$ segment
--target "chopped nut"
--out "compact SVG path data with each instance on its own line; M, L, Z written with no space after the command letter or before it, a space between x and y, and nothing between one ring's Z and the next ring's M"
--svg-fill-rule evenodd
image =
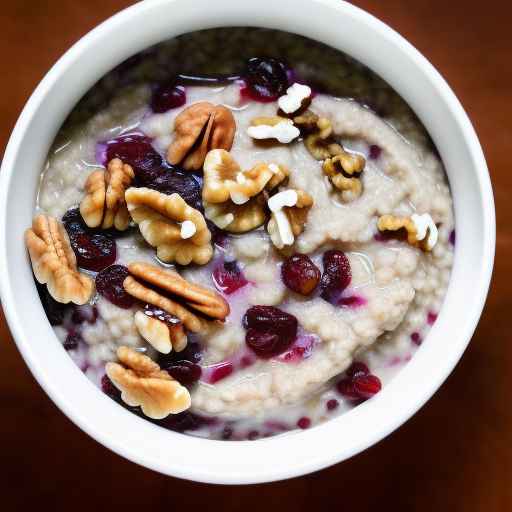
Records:
M349 192L347 199L354 199L360 196L362 189L362 185L359 176L364 169L365 165L365 159L361 155L347 152L342 147L342 153L326 159L323 164L323 172L327 175L334 186L342 192Z
M274 117L263 117L253 119L251 125L247 130L247 134L251 137L259 140L272 139L276 139L281 143L285 144L289 143L300 135L300 130L296 127L294 125L292 120L276 116Z
M210 220L218 227L232 233L244 233L255 229L264 224L267 218L266 205L265 196L261 193L252 198L246 203L242 205L237 205L230 201L216 204L203 201L205 212L205 217Z
M116 158L110 161L106 171L100 170L95 171L90 174L85 184L86 195L80 205L80 212L87 226L94 228L100 226L104 229L108 229L114 227L119 230L124 230L128 227L130 219L125 200L125 192L134 178L134 172L131 166Z
M158 258L165 262L176 262L182 265L186 265L192 262L199 264L205 264L212 258L213 250L211 243L211 234L201 213L187 204L178 193L167 195L148 188L129 188L125 194L127 205L132 218L136 222L143 237L151 246L156 247ZM195 232L191 234L193 230L187 220L194 225Z
M338 144L332 140L332 125L329 119L320 117L316 123L316 130L305 137L304 142L305 146L313 157L318 160L324 160L330 157L343 153L343 148Z
M246 171L242 171L231 155L223 150L213 150L206 156L204 168L203 203L205 210L205 216L221 229L237 233L246 232L262 225L266 221L267 215L265 205L264 191L274 188L286 179L289 174L289 170L283 166L271 163L270 164L260 163Z
M282 249L286 246L291 246L294 242L295 238L303 231L309 209L313 204L313 200L311 196L302 190L288 189L272 196L268 201L269 208L272 213L271 218L267 226L267 230L273 243L278 249Z
M212 319L224 320L229 313L229 305L219 294L207 288L188 282L175 272L142 262L128 264L128 269L131 275L124 280L123 286L127 293L144 302L155 306L178 318L187 329L192 332L200 332L205 328L203 319L191 312L186 306L196 310ZM179 302L173 300L173 295Z
M222 203L230 200L237 205L241 205L245 203L252 197L261 192L269 180L273 177L274 173L267 164L258 164L247 171L242 171L229 152L224 150L218 149L210 151L206 157L204 164L204 183L202 195L204 200L210 203Z
M287 90L285 95L281 96L278 100L279 107L285 114L292 114L308 106L311 101L312 90L309 86L297 83L293 83Z
M186 170L197 170L201 169L208 151L215 149L224 149L229 151L232 145L236 128L236 123L232 113L228 108L220 105L216 106L208 102L199 102L183 110L175 119L175 139L168 149L167 158L171 164L181 164Z
M30 256L34 274L38 282L46 285L51 296L57 301L65 304L71 302L80 305L87 303L94 291L94 282L91 278L77 270L76 257L71 247L68 236L63 226L55 218L44 215L37 215L33 221L32 228L27 229L25 233L25 240Z
M407 240L410 245L420 248L425 251L431 251L437 242L438 236L438 229L431 216L427 213L420 215L414 214L410 217L401 217L390 215L384 215L379 217L377 226L380 231L397 231L404 228L407 232Z
M318 129L319 116L315 114L309 110L306 111L299 115L293 117L293 121L296 126L303 131L308 132L314 131Z
M161 320L156 316L150 316L145 312L137 311L134 317L134 323L140 335L160 353L168 354L173 349L178 352L182 351L187 346L187 337L183 325L179 319L175 316L176 323L171 324Z
M160 366L145 355L125 346L120 346L117 351L119 363L110 362L106 364L106 374L112 382L121 392L121 398L128 405L133 407L140 406L145 415L154 419L161 419L166 417L170 414L177 414L189 408L191 404L191 398L187 389L171 377L168 372L161 370Z

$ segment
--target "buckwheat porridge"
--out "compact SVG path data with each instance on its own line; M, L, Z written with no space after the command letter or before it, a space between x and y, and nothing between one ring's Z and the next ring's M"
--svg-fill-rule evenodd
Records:
M258 439L297 428L307 428L350 409L375 395L414 355L440 310L450 276L455 235L451 196L441 161L423 127L401 98L368 69L335 50L291 34L246 28L210 30L182 36L133 57L107 75L83 98L60 131L43 170L33 225L24 234L43 306L59 340L89 379L120 405L164 428L215 439Z

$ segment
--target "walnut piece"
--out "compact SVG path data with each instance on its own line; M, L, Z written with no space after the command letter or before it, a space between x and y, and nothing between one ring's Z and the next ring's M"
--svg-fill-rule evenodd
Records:
M267 230L273 243L278 249L282 249L286 246L291 246L294 242L296 237L303 232L309 210L313 204L313 198L307 193L301 190L291 189L287 189L276 194L269 198L268 203L269 208L272 213L271 218L267 226Z
M304 144L312 156L317 160L323 160L342 153L344 149L332 139L333 131L331 121L326 118L318 118L313 132L307 135L304 139Z
M198 311L203 315L213 320L224 320L230 312L228 303L217 293L209 289L189 282L173 271L165 269L143 262L136 262L128 264L128 269L131 275L124 280L123 285L126 292L145 303L151 304L176 317L180 320L185 328L192 332L201 332L205 327L203 318L193 313L189 308Z
M208 102L198 102L183 110L175 119L175 138L168 149L167 158L171 164L179 164L187 170L197 170L201 169L208 151L215 149L224 149L229 151L232 145L236 128L236 123L233 115L229 109L220 105L216 106Z
M287 90L285 95L281 96L278 100L278 103L280 110L287 114L294 114L308 107L311 102L312 92L311 88L305 84L293 83Z
M247 232L264 224L267 218L265 195L265 191L274 188L289 176L289 170L283 166L275 164L258 163L247 171L241 171L240 167L229 153L223 150L212 150L206 157L204 167L203 203L205 210L205 216L218 227L234 233Z
M380 232L391 231L398 231L405 228L407 234L407 240L410 245L417 247L425 251L431 251L436 244L438 239L438 229L431 216L427 213L420 215L414 214L410 217L403 217L391 215L384 215L379 217L377 225Z
M171 414L177 414L188 409L191 404L191 398L188 390L170 376L168 372L161 370L160 366L145 355L125 346L120 346L117 351L118 363L110 362L106 364L106 374L112 382L121 392L121 398L128 405L133 407L140 406L144 414L153 419L162 419Z
M38 282L46 285L51 296L57 301L65 304L71 302L80 305L88 302L94 290L94 281L88 276L79 272L77 268L76 257L71 247L69 238L62 224L52 217L45 215L38 215L33 220L32 228L27 229L25 233L25 241L30 257L34 274Z
M136 311L134 318L134 323L140 335L154 348L159 352L166 354L170 353L173 348L176 352L180 352L187 346L187 338L183 324L177 317L173 317L176 321L172 323L162 320L156 315L150 315L145 311Z
M211 241L211 234L201 213L187 204L178 193L169 195L147 188L129 188L125 194L127 206L133 220L137 224L142 235L149 244L157 249L157 257L164 262L176 262L182 265L187 265L192 262L202 265L207 263L212 258L213 252Z
M348 152L342 148L342 152L335 156L326 159L322 166L324 174L329 177L330 181L336 188L342 192L342 197L347 200L353 200L360 196L362 191L362 184L359 176L364 169L366 161L362 155Z
M126 230L131 220L126 206L125 195L125 190L129 187L135 176L131 166L123 163L120 159L116 158L109 162L106 171L98 170L91 173L87 179L85 186L86 195L80 205L80 212L87 226L95 228L100 226L104 229L115 228L121 231Z
M289 119L277 116L272 117L259 117L252 120L251 125L247 130L247 134L251 137L258 140L274 139L283 144L290 143L300 135L300 130L294 126L293 121Z

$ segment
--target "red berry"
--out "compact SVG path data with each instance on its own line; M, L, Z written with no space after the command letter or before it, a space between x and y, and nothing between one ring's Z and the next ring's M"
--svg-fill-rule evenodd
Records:
M100 144L106 148L102 153L103 161L98 162L104 166L111 160L115 158L120 158L123 162L132 166L137 176L141 172L148 171L157 168L163 164L163 159L159 153L154 149L149 138L141 134L127 134Z
M301 417L297 422L297 426L302 429L306 429L310 427L311 425L311 419L307 417Z
M320 271L307 255L303 254L295 254L286 260L281 267L281 277L285 285L290 289L295 292L305 296L309 295L316 287L320 279Z
M175 363L163 369L164 369L175 379L182 384L187 385L193 384L199 380L201 376L202 371L200 366L189 361L184 360Z
M359 393L356 390L354 386L353 380L349 378L344 378L337 383L336 386L337 389L340 394L347 399L352 401L356 401L360 399Z
M135 299L124 290L123 283L124 281L129 274L127 268L121 265L113 265L98 273L96 277L96 288L98 293L117 306L124 309L128 309L135 304Z
M379 378L374 375L371 374L367 375L359 375L353 378L353 382L354 388L358 394L361 399L369 399L381 390L381 382Z
M364 363L360 362L353 362L350 367L346 370L346 375L350 378L352 379L357 376L362 375L367 375L371 372L369 372L369 368Z
M174 108L180 107L186 103L186 93L184 87L176 85L172 83L170 84L161 84L154 89L151 100L151 108L154 113L163 113Z
M271 102L276 100L285 93L289 84L286 67L282 62L272 58L252 58L248 61L245 75L245 79L252 99L263 102Z
M297 335L298 323L296 317L272 306L253 306L247 310L243 322L244 326L247 330L246 339L247 344L258 356L266 358L278 355L287 349L293 342Z
M336 409L339 405L339 404L338 400L334 399L331 399L326 402L326 408L328 411L332 411Z
M323 258L323 265L324 267L320 285L322 290L321 296L329 302L336 304L342 292L349 286L352 277L350 263L347 257L342 251L336 250L329 250L324 253Z

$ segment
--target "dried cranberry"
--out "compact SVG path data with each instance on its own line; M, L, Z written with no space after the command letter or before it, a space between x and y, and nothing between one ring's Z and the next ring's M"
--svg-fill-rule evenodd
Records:
M326 407L327 411L332 411L336 409L339 405L339 404L338 400L334 399L331 399L326 402Z
M349 368L345 372L348 377L353 378L357 376L363 375L367 375L370 373L367 365L361 362L353 362Z
M289 84L286 67L282 62L272 58L256 58L248 59L245 75L248 88L253 99L264 102L271 102L275 100L285 93Z
M134 298L126 292L123 286L123 282L129 274L127 268L121 265L113 265L98 273L96 277L96 288L99 294L106 298L109 301L119 307L125 309L132 307L135 302Z
M379 378L374 375L371 374L367 375L359 375L354 377L353 382L354 388L357 393L361 399L369 399L381 390L381 382Z
M120 158L123 162L132 166L137 176L141 172L149 171L162 165L163 159L159 153L154 149L149 138L141 134L128 134L102 143L105 147L105 161L99 161L100 164L105 165L111 160L115 158Z
M201 375L201 368L200 366L189 361L183 360L184 361L179 361L171 365L164 368L172 377L182 384L186 385L195 383L200 379Z
M163 113L175 108L182 106L186 103L186 93L184 87L175 85L174 83L159 84L153 91L151 101L151 108L154 113Z
M116 244L111 232L99 232L91 229L86 226L80 214L79 210L77 208L69 210L63 217L62 221L70 239L71 246L76 255L78 267L97 272L112 264L115 260L117 255Z
M416 345L421 345L422 341L422 340L421 336L419 332L412 332L410 336L412 342Z
M360 400L360 397L354 386L353 380L349 378L344 378L337 383L336 387L339 393L344 397L349 400L354 401Z
M234 293L239 289L247 285L248 283L236 261L224 261L216 266L212 274L212 279L216 288L221 292L227 295Z
M272 306L264 306L258 305L248 309L244 317L243 322L244 326L247 330L246 337L246 343L259 357L272 357L278 355L283 352L292 344L296 337L298 324L296 317Z
M336 303L344 289L348 287L351 281L351 269L349 260L343 252L338 250L329 250L324 253L323 258L323 265L324 267L320 285L322 290L321 297L332 303Z
M44 310L46 314L50 324L54 326L63 324L64 316L70 306L68 305L57 302L50 294L47 289L46 285L42 285L36 282L36 286Z
M201 194L202 184L202 178L192 173L186 172L172 165L166 163L148 170L139 171L136 176L136 185L140 187L147 187L169 195L173 193L177 193L192 207L202 211L202 198Z
M168 367L180 361L189 361L193 363L200 363L202 356L202 349L201 345L197 342L192 340L192 335L189 333L187 345L184 350L180 352L172 351L168 354L158 354L158 364L163 368Z
M161 420L153 420L154 423L160 426L177 432L181 432L198 430L206 424L204 418L188 411L177 414L172 414Z
M370 147L369 154L369 158L373 160L374 160L378 159L381 155L382 151L382 149L380 146L376 145L371 145Z
M301 417L297 422L297 426L301 429L306 429L310 427L311 425L311 419L307 417Z
M303 254L295 254L286 260L283 264L281 270L281 277L285 285L293 291L302 295L309 295L317 286L320 279L320 271L307 255Z

